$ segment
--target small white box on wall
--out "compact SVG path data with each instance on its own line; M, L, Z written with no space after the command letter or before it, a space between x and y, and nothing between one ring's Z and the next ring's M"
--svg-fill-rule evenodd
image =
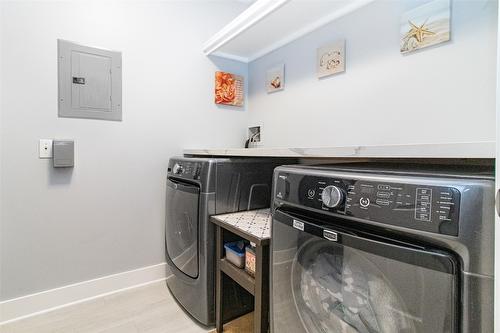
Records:
M262 147L263 145L263 136L262 138L263 130L263 125L256 125L248 127L248 131L247 138L246 148L253 148Z
M53 164L54 168L61 168L74 167L74 140L53 140Z

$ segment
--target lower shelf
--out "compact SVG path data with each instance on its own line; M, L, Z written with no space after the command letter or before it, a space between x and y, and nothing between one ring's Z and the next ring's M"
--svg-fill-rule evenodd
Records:
M219 262L220 266L220 270L230 277L246 290L253 295L255 295L255 279L250 275L243 269L237 267L225 259L221 259Z
M253 333L253 328L254 330L253 324L254 314L255 313L251 312L247 314L233 320L223 325L223 332L226 333ZM216 333L216 329L212 331L208 333Z

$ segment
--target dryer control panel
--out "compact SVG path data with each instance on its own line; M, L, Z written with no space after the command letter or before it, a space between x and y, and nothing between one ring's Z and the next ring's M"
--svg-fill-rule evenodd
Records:
M198 162L188 162L177 161L172 165L168 167L168 173L185 179L191 179L196 180L200 179L200 176L202 167L202 163Z
M292 204L296 206L304 206L311 209L387 224L436 233L457 236L458 232L460 201L460 191L454 187L442 186L431 186L424 184L414 184L371 181L353 178L335 178L288 173L278 173L275 192L275 198Z

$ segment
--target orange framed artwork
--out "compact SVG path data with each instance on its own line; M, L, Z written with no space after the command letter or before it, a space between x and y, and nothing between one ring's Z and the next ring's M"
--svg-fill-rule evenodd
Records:
M215 72L215 103L217 104L230 105L235 106L242 107L244 103L244 81L243 77L235 74L219 71Z

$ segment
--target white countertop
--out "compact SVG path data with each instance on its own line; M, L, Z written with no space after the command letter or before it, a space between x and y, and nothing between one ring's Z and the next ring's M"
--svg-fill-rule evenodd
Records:
M432 144L412 144L390 145L328 147L306 148L247 148L188 149L183 150L184 155L215 156L242 156L265 157L297 157L322 158L335 157L350 158L354 157L369 158L495 158L496 152L496 145L494 141L486 141L484 142L446 143Z

